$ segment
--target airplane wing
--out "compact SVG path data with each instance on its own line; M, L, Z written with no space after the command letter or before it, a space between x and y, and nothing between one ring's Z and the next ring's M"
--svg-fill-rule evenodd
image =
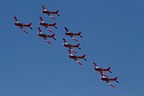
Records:
M66 40L66 39L63 38L63 40L64 44L68 44Z
M80 61L76 60L75 61L80 65L82 65L82 63Z
M46 40L46 41L48 44L52 44L50 41Z
M56 18L51 15L48 16L54 20L56 20Z
M20 27L27 35L28 33L23 27Z
M64 27L67 32L70 31L66 28L68 27Z
M44 27L50 32L52 32L52 30L47 26Z
M42 38L49 44L53 44L49 41L48 41L46 37Z
M43 11L47 11L45 7L44 6L43 4L42 7Z
M101 76L106 77L108 77L106 74L101 71L99 71L101 75Z
M41 32L43 31L39 28L41 27L38 27L38 31Z
M115 88L116 87L109 82L107 82L111 87Z
M75 54L77 54L77 52L72 49L70 50Z
M14 16L15 23L18 23L18 20L16 16Z
M41 23L44 23L43 19L44 18L40 17L39 16Z
M73 40L76 40L74 41L78 42L78 40L72 36L71 36Z
M72 56L73 56L72 51L71 53L70 49L68 49L69 54ZM75 61L77 60L76 58Z

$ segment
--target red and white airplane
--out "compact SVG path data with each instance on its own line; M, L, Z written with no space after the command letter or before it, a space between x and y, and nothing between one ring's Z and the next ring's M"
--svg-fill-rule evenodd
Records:
M76 54L76 52L71 48L77 48L81 50L80 46L79 48L80 44L81 43L75 44L77 45L68 44L66 40L63 38L64 43L62 45L67 48L71 50L72 52Z
M100 74L106 76L107 78L107 75L102 72L108 72L112 73L110 69L112 67L104 68L99 68L95 62L93 62L94 66L95 66L94 70L100 72Z
M86 61L88 60L85 58L85 54L81 56L77 56L72 54L72 53L68 48L69 55L70 53L69 57L70 59L74 59L78 64L82 65L83 64L79 61L77 60L81 59L84 59Z
M48 27L55 27L57 30L56 23L56 22L52 24L49 24L44 22L42 17L39 17L40 21L39 25L40 24L42 26L44 26L47 30L48 28L48 31L52 32L52 30Z
M39 36L43 38L44 38L44 41L45 39L48 44L51 44L51 42L46 39L48 38L53 38L55 41L56 39L54 36L56 35L54 34L51 35L43 34L41 29L38 27L38 32L39 30L38 36Z
M66 32L65 34L68 36L71 36L69 37L73 38L73 41L74 39L77 43L79 41L73 36L80 36L82 38L81 32L75 33L73 33L69 32L68 28L66 27L64 27Z
M106 82L111 86L114 88L115 86L110 83L110 82L114 81L118 83L120 82L116 79L119 77L111 78L107 77L103 76L102 75L101 80Z
M53 17L52 14L56 14L56 15L60 16L59 11L60 10L53 11L55 12L47 11L46 9L43 4L42 6L42 13L46 14L51 18L54 20L55 20L57 19Z
M25 27L29 27L32 31L32 26L31 28L32 23L27 24L19 23L17 18L18 17L14 16L14 21L15 19L14 25L19 27L27 34L29 33L23 28Z

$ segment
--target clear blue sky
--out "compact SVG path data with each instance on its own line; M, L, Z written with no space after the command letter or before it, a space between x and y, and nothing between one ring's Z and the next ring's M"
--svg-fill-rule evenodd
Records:
M144 5L143 7L144 1L142 0L62 0L11 0L13 1L5 0L1 0L0 7L0 31L1 29L0 41L0 96L89 96L131 96L144 95L143 88L144 90L144 79L143 75L144 61L144 11L143 13ZM61 16L59 17L55 15L58 29L51 28L56 35L57 41L49 40L54 44L48 45L44 40L37 36L37 27L40 27L38 24L39 20L39 15L43 17L45 21L52 23L55 22L47 16L41 13L41 5L43 5L48 9L52 11L59 9ZM63 37L67 39L69 43L78 44L70 38L65 36L64 33L65 32L63 26L67 26L69 30L75 32L82 31L83 38L78 38L81 44L82 50L76 50L78 53L78 55L86 54L87 61L80 61L83 63L83 67L79 65L73 60L68 59L68 53L66 49L62 46L63 41L62 40ZM107 84L100 80L100 74L94 71L92 61L98 62L99 67L108 67L110 66L113 73L112 74L108 73L108 77L113 77L118 76L119 84L112 82L117 88L112 88ZM31 22L34 24L32 26L34 30L26 29L29 33L28 35L26 34L13 24L14 22L13 16L17 16L20 22L28 23ZM45 28L41 27L43 31L45 33L49 33Z

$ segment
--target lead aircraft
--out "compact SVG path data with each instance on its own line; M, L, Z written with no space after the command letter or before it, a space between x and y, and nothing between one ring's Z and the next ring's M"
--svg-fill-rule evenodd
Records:
M42 37L45 41L46 40L47 43L50 44L52 43L46 39L48 38L53 38L55 41L56 39L54 36L56 35L54 34L51 35L43 34L41 29L38 27L38 32L39 30L38 36Z
M54 20L56 20L56 18L52 16L52 14L56 14L56 15L60 16L59 11L60 10L53 11L55 12L47 11L46 9L43 4L42 6L42 13L46 14L51 18Z
M68 49L69 54L69 58L72 59L74 59L78 64L82 65L83 64L79 61L77 60L81 59L84 59L86 61L88 60L85 58L85 54L81 56L77 56L72 54L72 52Z
M14 16L14 25L19 27L27 34L29 33L23 28L25 27L29 27L32 31L32 26L31 28L32 23L27 24L19 23L17 18L18 17Z
M63 38L63 42L64 42L62 45L67 48L71 50L71 52L75 53L76 55L76 51L73 50L73 48L77 48L81 50L80 46L79 48L80 44L81 43L75 44L77 45L68 44L66 40L66 39Z
M68 36L69 36L74 40L77 42L79 41L73 36L80 36L82 39L81 31L77 33L73 33L69 32L68 28L66 27L64 27L64 28L66 32L65 34Z
M48 29L48 31L52 32L52 30L48 27L55 27L57 30L56 22L52 23L53 24L46 23L44 22L42 17L39 17L40 21L39 25L40 23L40 25L46 27L44 28Z

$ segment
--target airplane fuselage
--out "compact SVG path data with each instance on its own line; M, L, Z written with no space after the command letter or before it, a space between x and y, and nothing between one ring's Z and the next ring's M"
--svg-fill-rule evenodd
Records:
M17 26L22 27L29 27L28 24L17 23L13 23Z
M101 78L101 80L106 81L110 81L110 79L108 78Z
M41 11L45 14L49 14L47 15L54 14L58 14L58 11L53 12L47 11Z
M55 26L53 27L58 28L56 26L56 22L52 24L44 23L40 22L39 24L42 26L46 26L44 27L49 26Z
M116 78L110 78L104 77L106 78L102 78L100 79L107 82L110 81L116 81Z
M94 70L99 71L111 71L108 69L98 68L94 68Z
M48 37L48 35L44 34L39 34L37 35L44 38Z
M69 58L74 59L84 59L84 56L69 56Z
M103 69L101 68L94 68L94 70L99 71L103 71Z
M50 24L46 23L38 23L42 26L50 26Z
M71 36L79 36L79 34L73 33L65 33L66 35Z
M68 44L64 44L65 47L72 48L77 48L79 46Z
M42 11L42 13L50 15L52 13L49 11Z
M44 34L38 34L38 36L45 38L54 38L54 36L55 34L50 35Z

